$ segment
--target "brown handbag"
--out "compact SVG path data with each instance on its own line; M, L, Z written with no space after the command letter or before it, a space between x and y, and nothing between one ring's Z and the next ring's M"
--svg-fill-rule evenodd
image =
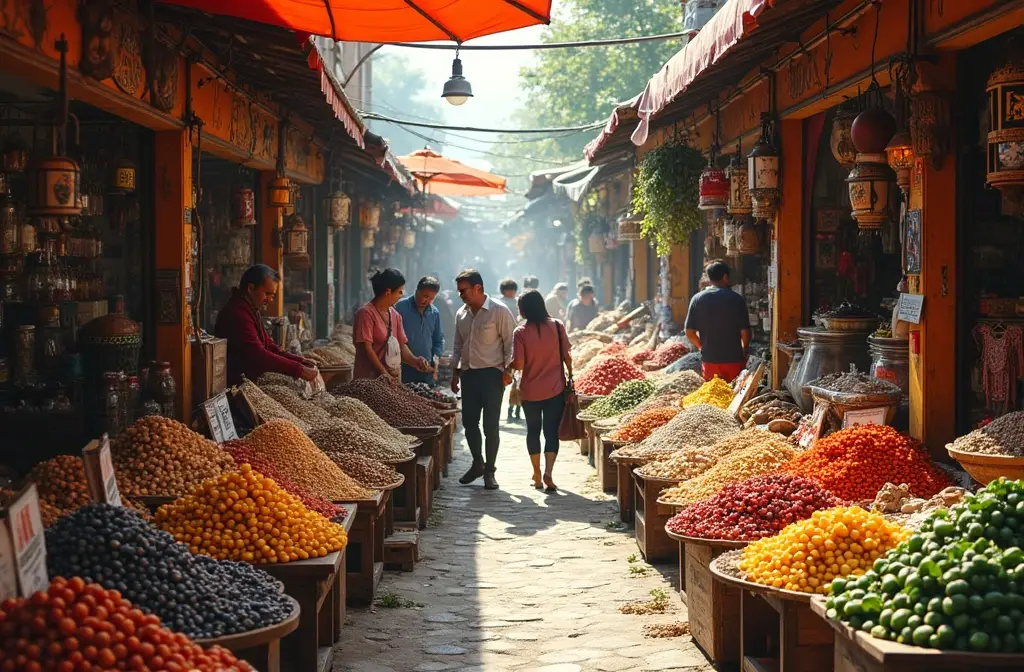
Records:
M558 438L563 441L572 441L586 438L586 431L582 422L578 418L580 411L579 402L574 387L573 378L568 376L565 383L563 412L558 431ZM564 327L556 320L560 359L564 374L564 350L562 342L562 335Z

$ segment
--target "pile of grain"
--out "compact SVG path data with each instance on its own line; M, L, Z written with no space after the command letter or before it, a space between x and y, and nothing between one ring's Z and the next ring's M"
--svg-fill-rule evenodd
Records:
M390 466L362 455L348 453L328 452L328 456L348 475L367 488L384 488L391 487L402 480L402 476Z
M714 463L714 459L697 449L684 449L675 452L665 458L649 462L637 469L637 473L645 477L669 480L683 480L692 478L707 471Z
M673 504L691 504L714 496L725 486L755 477L773 473L797 454L791 445L779 436L768 432L769 438L719 459L714 466L700 475L662 492L660 499Z
M277 419L286 421L296 426L302 431L309 431L309 424L296 416L267 394L251 381L243 380L240 388L258 416L260 422L266 422Z
M378 436L399 447L407 447L416 442L416 438L402 433L388 424L368 406L360 400L350 397L341 396L337 397L329 393L325 393L314 396L311 401L327 411L333 417L354 423L361 428Z
M408 448L408 444L397 444L363 429L357 425L340 419L333 419L338 427L317 427L310 431L309 435L314 444L323 451L330 454L355 454L381 462L390 464L404 462L415 456L414 452Z
M998 455L1016 457L1024 457L1024 411L1017 411L1001 416L984 426L956 439L952 445L953 449L965 452L989 455Z
M700 404L685 409L643 441L644 445L650 447L663 447L667 449L678 449L685 446L702 447L709 446L722 439L740 433L739 424L733 415L722 409L710 405Z
M442 426L446 422L430 403L405 389L400 385L392 384L381 378L375 379L356 379L350 382L337 385L331 392L337 396L348 396L361 400L392 427Z

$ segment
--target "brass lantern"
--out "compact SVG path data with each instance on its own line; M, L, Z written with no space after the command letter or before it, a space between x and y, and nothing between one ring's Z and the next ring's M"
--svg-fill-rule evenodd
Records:
M729 191L730 185L724 170L709 164L702 172L699 179L699 195L698 210L710 210L727 207L729 199Z
M136 167L134 163L125 157L121 157L112 162L111 171L111 181L110 188L113 193L121 193L126 194L134 192L136 188Z
M889 166L896 172L898 186L905 195L908 191L910 184L910 172L913 166L914 156L912 140L909 132L902 130L896 133L889 142L885 150Z
M288 216L285 233L285 243L284 258L289 265L295 268L308 268L310 261L308 249L309 231L300 215L296 213Z
M834 119L830 137L830 148L835 159L846 170L851 170L855 162L857 150L852 141L851 132L853 122L857 115L856 111L841 106Z
M231 221L233 226L240 228L253 226L256 224L255 217L255 199L253 190L249 188L238 188L232 194L232 202Z
M373 203L364 203L359 210L359 220L360 228L367 230L375 231L379 229L380 225L380 220L381 208L379 204Z
M31 166L32 176L29 182L29 201L28 214L32 216L76 216L81 214L80 196L80 170L78 164L69 158L61 156L50 156L34 161Z
M730 164L725 171L729 186L729 197L726 209L729 215L744 215L752 213L752 204L750 192L748 188L748 175L747 168L741 163L739 149Z
M416 242L416 232L412 229L404 231L402 241L402 246L406 249L414 249Z
M294 205L293 194L290 180L284 176L279 176L272 181L268 187L267 196L267 203L268 207L273 208L290 209Z
M1009 196L1013 195L1012 201L1018 201L1021 193L1024 189L1024 58L1011 58L1009 62L992 73L987 83L989 118L989 131L987 135L987 184Z
M848 188L853 216L861 230L879 231L884 223L889 220L891 189L895 176L889 165L886 149L896 132L896 120L879 106L866 108L854 121L851 135L858 151L856 162L847 179Z
M760 219L774 219L776 211L781 201L779 161L781 157L772 142L773 132L773 122L770 113L762 113L761 118L762 132L759 140L747 158L748 186L751 198L753 216Z
M325 208L328 226L339 229L346 227L349 223L351 215L351 200L348 195L339 190L333 193L325 199Z

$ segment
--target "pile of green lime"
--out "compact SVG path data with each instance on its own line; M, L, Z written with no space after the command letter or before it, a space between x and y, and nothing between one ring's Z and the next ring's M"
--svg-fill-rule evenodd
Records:
M863 576L834 579L826 605L828 618L840 620L877 638L914 646L974 652L1024 652L1024 531L1024 483L1001 478L949 510L937 509L923 524L920 531L877 560Z

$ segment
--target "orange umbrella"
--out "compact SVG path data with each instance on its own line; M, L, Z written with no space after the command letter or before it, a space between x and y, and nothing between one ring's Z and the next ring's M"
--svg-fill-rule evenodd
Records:
M211 14L226 15L287 28L301 32L330 37L335 40L369 42L415 42L441 40L461 42L487 35L550 22L551 0L227 0L162 0L166 3L190 7Z
M415 177L421 189L435 195L454 196L475 196L498 195L505 193L507 179L482 170L473 168L458 161L447 158L429 149L423 149L406 156L397 157L404 167Z

